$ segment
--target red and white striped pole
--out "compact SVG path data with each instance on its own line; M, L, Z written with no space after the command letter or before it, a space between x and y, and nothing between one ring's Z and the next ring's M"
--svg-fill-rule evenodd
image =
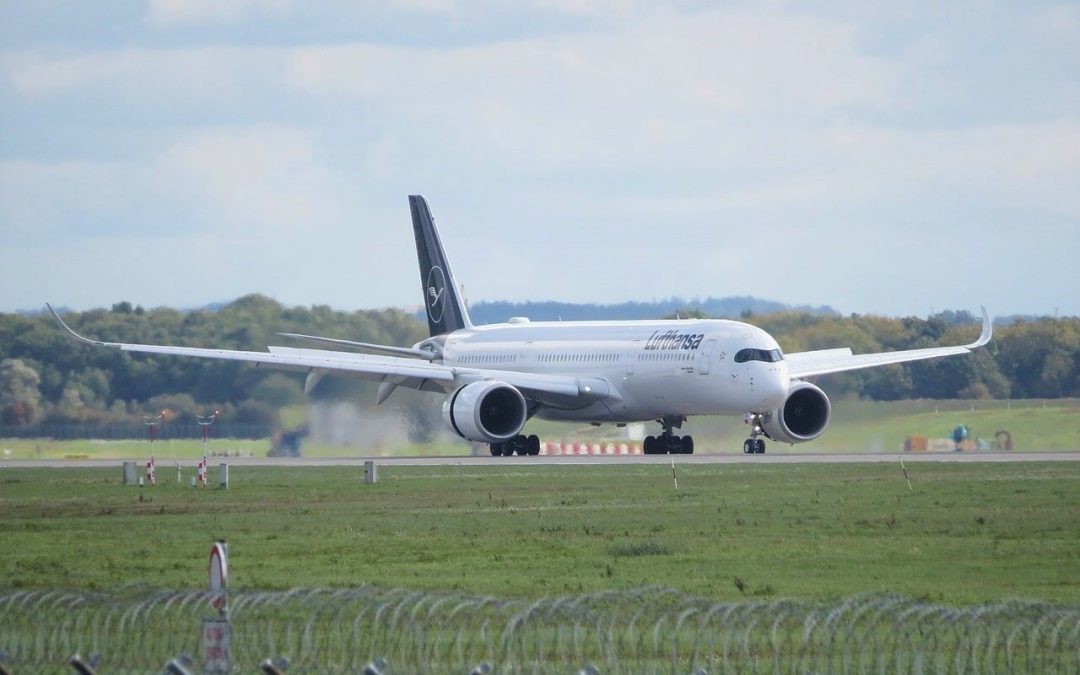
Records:
M146 464L146 480L148 484L152 486L156 485L156 481L153 451L153 445L155 438L155 433L157 425L164 421L165 412L161 411L157 416L144 416L144 422L148 428L149 440L151 455L150 459Z
M220 415L220 411L215 410L210 414L206 416L196 415L198 424L200 425L202 432L203 456L201 461L198 465L198 481L203 487L207 487L207 443L211 426Z

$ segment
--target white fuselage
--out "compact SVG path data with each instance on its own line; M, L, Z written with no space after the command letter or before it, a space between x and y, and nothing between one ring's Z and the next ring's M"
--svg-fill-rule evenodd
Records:
M448 365L604 380L611 393L600 401L560 401L555 397L544 402L535 415L546 419L606 422L646 421L668 416L739 414L774 410L782 404L789 390L788 370L774 338L761 329L741 322L724 320L678 320L670 321L578 322L526 322L491 325L459 330L427 341L441 344L442 363Z

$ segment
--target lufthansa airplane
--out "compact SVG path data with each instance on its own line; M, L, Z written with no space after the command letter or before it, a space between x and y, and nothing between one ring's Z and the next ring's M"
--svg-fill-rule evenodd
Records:
M990 341L992 328L984 307L981 337L969 345L856 355L846 348L784 354L771 334L749 324L729 320L681 320L565 322L531 322L525 318L511 318L508 323L476 326L471 322L424 197L410 195L409 199L430 337L409 348L298 334L281 335L327 348L270 346L263 352L101 342L82 337L56 317L73 336L88 343L125 351L243 361L308 372L305 391L309 393L328 372L378 381L377 403L382 403L399 386L446 395L442 408L444 422L464 439L489 444L492 455L538 455L539 437L520 433L530 417L600 424L657 421L662 433L644 439L645 454L693 453L693 437L675 434L690 415L742 415L751 428L743 452L764 453L764 437L792 445L817 438L830 422L831 404L825 393L806 379L832 373L968 353Z

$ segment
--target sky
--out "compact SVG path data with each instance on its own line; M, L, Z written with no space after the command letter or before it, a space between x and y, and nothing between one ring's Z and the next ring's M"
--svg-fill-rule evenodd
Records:
M547 300L608 303L656 298L749 295L796 304L828 305L843 313L914 315L986 305L993 314L1080 314L1080 2L668 2L625 0L324 0L111 0L0 1L0 312L40 308L46 301L80 310L118 303L193 308L258 292L289 305L328 305L342 310L419 305L421 294L406 195L426 195L467 300Z

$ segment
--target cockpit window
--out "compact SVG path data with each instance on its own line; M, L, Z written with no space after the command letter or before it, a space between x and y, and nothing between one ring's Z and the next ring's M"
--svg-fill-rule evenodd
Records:
M749 361L777 362L783 360L783 355L780 349L769 350L746 348L738 351L734 357L734 361L738 363L743 363Z

